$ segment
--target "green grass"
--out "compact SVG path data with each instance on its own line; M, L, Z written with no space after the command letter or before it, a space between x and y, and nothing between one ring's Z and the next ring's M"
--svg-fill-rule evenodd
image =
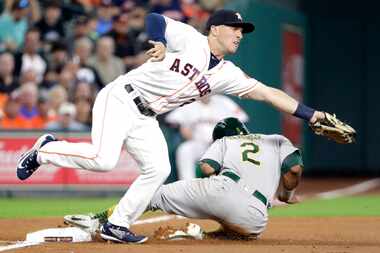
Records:
M357 196L353 197L344 197L335 199L321 200L322 199L314 200L310 200L293 205L282 207L274 208L270 210L270 215L273 216L341 216L380 216L380 196Z
M0 218L35 217L62 216L68 214L96 212L101 211L118 202L119 198L56 198L52 199L44 198L0 198ZM355 197L346 197L328 200L310 200L294 205L283 207L277 207L270 210L270 216L293 216L297 217L304 216L380 216L380 196L359 196Z
M68 214L83 213L96 212L101 211L118 202L118 198L108 198L56 198L52 199L48 198L0 198L0 218L30 217L62 216Z

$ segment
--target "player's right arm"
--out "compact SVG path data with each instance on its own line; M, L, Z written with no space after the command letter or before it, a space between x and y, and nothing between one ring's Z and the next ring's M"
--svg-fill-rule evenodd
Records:
M295 116L303 119L311 123L315 122L319 119L324 119L325 117L324 113L313 109L299 102L281 90L276 88L271 87L264 84L246 74L232 63L227 61L224 68L225 72L224 80L223 93L234 95L241 97L265 102L273 106L278 110Z
M296 165L292 167L289 171L282 175L279 189L278 194L278 199L283 202L289 203L290 204L295 203L294 200L294 196L296 188L298 185L300 181L302 173L302 166L298 165Z
M316 122L319 119L324 119L324 113L313 109L304 105L293 98L281 90L276 88L271 87L259 82L258 81L255 88L243 96L244 98L255 99L253 100L263 101L271 105L277 109L283 112L290 114L308 121L312 123Z
M297 202L295 195L295 191L300 182L303 169L303 161L301 153L288 139L283 136L280 136L279 141L280 148L279 151L280 158L282 162L281 165L281 178L278 193L278 199L283 202L289 203L289 204Z

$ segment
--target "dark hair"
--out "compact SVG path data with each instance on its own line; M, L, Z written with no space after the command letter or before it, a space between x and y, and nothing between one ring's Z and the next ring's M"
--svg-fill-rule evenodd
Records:
M45 5L45 8L61 8L61 4L60 1L56 0L52 0L48 1Z
M57 51L68 51L68 47L67 46L64 42L60 41L56 41L52 43L51 52L52 53L56 52Z

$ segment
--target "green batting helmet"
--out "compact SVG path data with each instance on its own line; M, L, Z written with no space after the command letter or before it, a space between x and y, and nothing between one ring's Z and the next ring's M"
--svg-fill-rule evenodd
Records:
M239 119L231 117L230 118L226 118L218 122L214 128L212 136L214 141L218 139L222 138L225 136L244 135L249 134L249 130L247 128L244 123L242 123Z

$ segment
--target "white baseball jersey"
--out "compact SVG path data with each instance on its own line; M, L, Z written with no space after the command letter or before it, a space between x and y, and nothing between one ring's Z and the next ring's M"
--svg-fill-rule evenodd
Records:
M168 114L165 119L168 123L180 125L191 129L193 135L191 139L209 144L212 140L212 132L217 122L228 117L234 117L243 122L248 122L248 115L231 99L226 96L220 95L215 95L210 97L208 102L197 101L191 104L176 109Z
M211 54L207 38L192 27L186 24L165 17L166 25L167 23L165 37L167 41L167 48L166 55L163 61L155 62L149 61L143 64L139 67L122 76L122 82L131 83L149 103L150 108L158 114L165 113L186 103L190 103L202 97L212 94L222 93L241 96L253 90L258 81L249 77L239 68L229 61L222 60L214 67L208 70Z

